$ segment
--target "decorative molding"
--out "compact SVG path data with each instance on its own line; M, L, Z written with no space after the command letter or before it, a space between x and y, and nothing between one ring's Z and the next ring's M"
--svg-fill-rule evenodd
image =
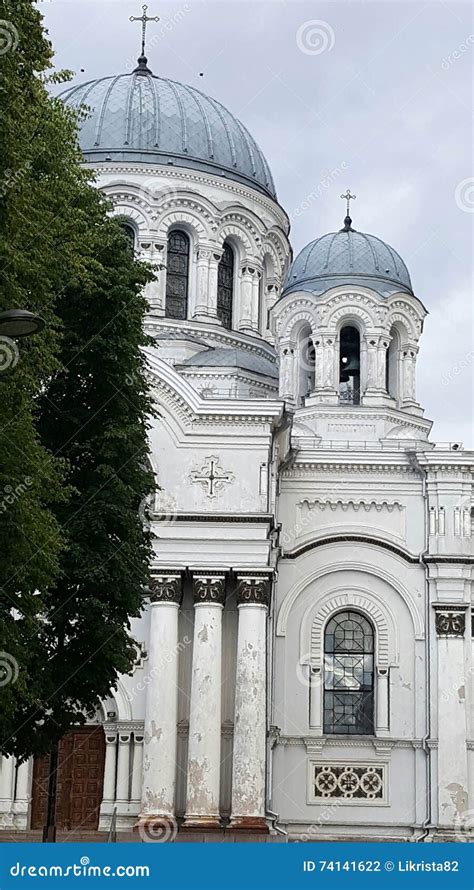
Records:
M355 534L345 534L343 535L336 535L311 541L293 550L284 552L281 558L293 560L314 549L325 546L338 543L354 543L367 544L387 550L402 558L405 561L414 565L420 563L420 558L397 546L376 538Z
M170 572L168 573L158 574L152 577L150 584L150 602L155 603L164 602L180 604L182 595L182 577L181 572Z
M237 582L236 597L238 605L261 605L268 607L270 603L271 591L271 578L267 575L253 574L249 575L237 573Z
M310 761L309 803L318 803L322 801L335 800L341 803L357 803L361 804L380 803L385 803L387 794L386 765L378 763L338 762L331 763Z
M288 736L275 733L273 737L275 745L290 746L304 746L309 753L314 745L326 747L334 747L377 750L382 742L384 747L392 749L397 748L423 749L424 745L424 739L408 739L390 738L362 737L355 738L350 736L344 737L327 735L323 737L309 736ZM434 749L438 747L438 739L429 739L427 742L428 747Z
M225 599L225 585L226 575L210 571L202 574L193 573L193 595L195 605L203 603L224 605Z
M311 499L306 498L298 502L297 506L302 507L307 505L309 509L318 508L323 511L328 508L334 511L340 508L345 512L351 507L357 513L361 508L366 512L373 510L381 513L384 509L391 514L397 507L400 512L405 510L405 506L398 501L389 502L385 500L382 501L361 499L349 499L347 500L326 498L326 499L319 498Z
M323 661L324 641L324 629L326 622L332 614L338 611L349 609L361 610L375 626L377 653L376 662L378 667L388 669L391 663L398 661L398 640L395 642L396 626L392 617L390 629L386 618L382 610L371 598L371 594L361 595L350 590L345 593L331 594L329 601L327 597L321 606L313 605L311 611L317 610L311 624L311 638L310 642L311 654L311 665L319 667ZM392 646L389 645L392 637Z
M278 613L276 629L276 636L285 636L289 617L297 599L314 581L341 571L351 570L360 573L366 573L386 582L398 593L409 610L413 625L415 638L420 640L424 639L424 623L417 603L410 589L403 584L398 576L393 575L380 566L358 561L335 562L302 575L288 592L283 600Z
M225 484L230 484L234 481L235 477L233 473L225 470L220 466L218 457L214 455L210 455L205 457L203 462L188 475L191 482L200 484L208 498L212 501L221 492Z
M434 604L436 632L439 637L464 637L466 626L466 616L467 604Z

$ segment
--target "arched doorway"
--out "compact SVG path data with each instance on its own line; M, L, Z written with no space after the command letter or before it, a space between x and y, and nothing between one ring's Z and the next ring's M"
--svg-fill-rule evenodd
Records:
M103 727L95 725L81 727L65 735L59 745L59 762L57 792L56 823L58 829L67 830L81 829L86 831L98 829L100 806L102 802L105 760L105 739ZM49 765L49 757L34 759L32 784L31 829L42 829L46 820Z

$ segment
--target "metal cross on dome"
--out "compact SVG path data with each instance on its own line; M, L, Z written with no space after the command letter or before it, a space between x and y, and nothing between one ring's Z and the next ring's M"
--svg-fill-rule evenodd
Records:
M340 197L345 200L347 201L347 209L346 213L348 217L350 214L350 200L356 199L356 196L351 194L349 187L344 195L343 193Z
M148 7L147 5L142 5L143 13L141 17L131 16L129 20L132 22L138 21L142 21L142 41L141 56L144 57L145 55L146 33L146 29L147 23L152 21L159 22L159 16L152 17L148 17L146 13L147 13Z

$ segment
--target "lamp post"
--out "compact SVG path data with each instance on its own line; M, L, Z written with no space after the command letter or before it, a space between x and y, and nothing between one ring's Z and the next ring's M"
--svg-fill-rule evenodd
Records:
M44 328L45 324L44 320L30 311L17 309L0 312L0 335L17 339L33 335L40 332Z

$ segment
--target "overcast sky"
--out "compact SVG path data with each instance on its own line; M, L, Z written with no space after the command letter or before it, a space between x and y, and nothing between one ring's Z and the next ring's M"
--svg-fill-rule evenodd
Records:
M280 201L292 220L291 241L296 253L311 239L341 227L345 206L339 196L348 186L357 197L352 205L353 227L379 236L393 246L407 262L415 292L428 310L418 363L418 396L427 417L435 421L432 437L439 441L460 441L473 446L473 383L474 357L472 248L474 203L472 68L474 55L473 5L469 2L401 0L309 2L294 0L187 0L183 2L148 1L148 15L160 15L161 22L149 24L149 64L154 73L193 85L219 100L249 128L269 160ZM129 15L141 15L141 0L45 0L39 3L56 52L56 66L76 71L73 83L132 70L140 45L140 25L129 23Z

